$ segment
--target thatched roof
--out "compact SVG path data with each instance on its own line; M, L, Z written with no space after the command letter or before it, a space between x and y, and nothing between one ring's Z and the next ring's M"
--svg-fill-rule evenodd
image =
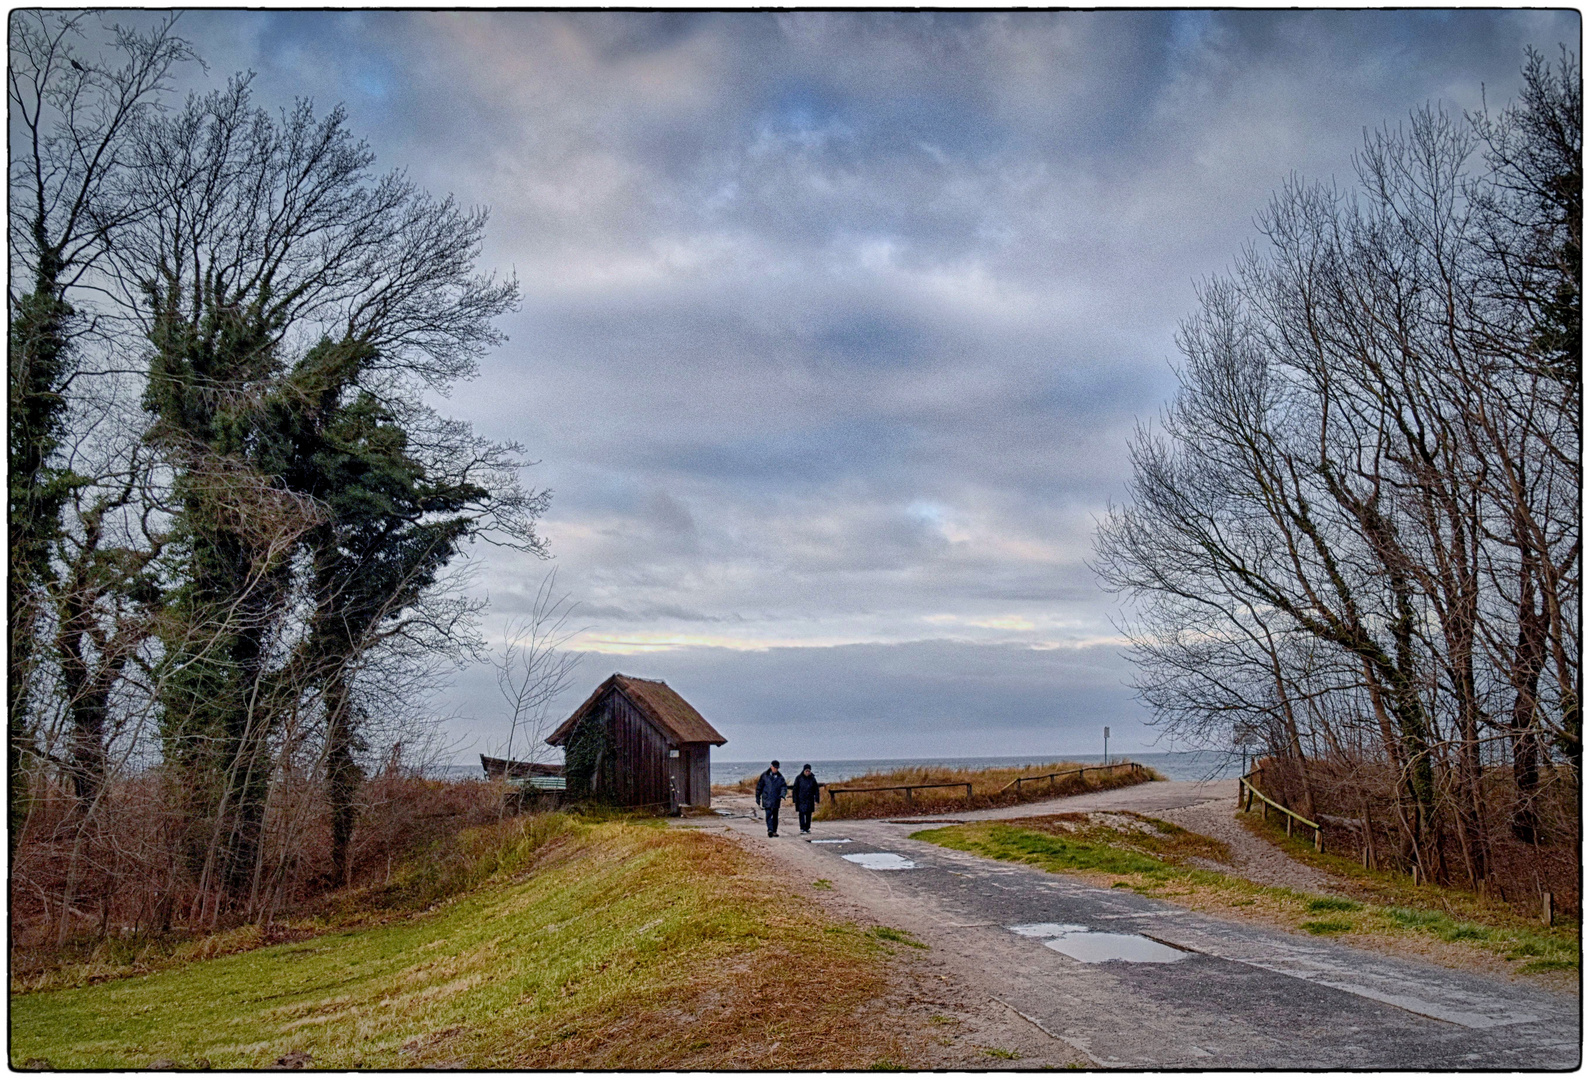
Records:
M705 742L720 746L727 742L694 708L661 680L647 680L616 673L598 687L588 699L545 740L550 745L562 745L586 713L595 708L609 691L621 692L640 713L653 723L669 742L677 744Z

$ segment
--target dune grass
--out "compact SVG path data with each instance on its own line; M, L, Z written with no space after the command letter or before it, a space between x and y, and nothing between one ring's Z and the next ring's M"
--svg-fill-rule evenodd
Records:
M1102 772L1089 765L1087 774L1073 774L1039 782L1024 783L1019 791L1011 784L1019 777L1030 777L1085 768L1081 763L1057 762L1015 768L965 769L914 767L863 775L832 785L843 789L888 787L925 784L973 784L970 800L962 787L918 790L909 795L902 791L839 795L835 801L824 788L815 820L841 820L916 815L1020 805L1054 797L1127 786L1164 778L1149 767L1124 767ZM754 793L756 781L754 776L714 790L744 794Z
M865 1019L883 989L883 964L898 938L829 920L767 879L765 869L723 835L632 821L586 822L548 814L516 854L476 859L467 877L483 874L467 892L390 921L77 988L11 996L11 1061L15 1067L43 1061L55 1069L126 1069L163 1061L179 1067L255 1070L285 1059L331 1069L419 1067L692 1069L853 1068L901 1056L889 1025ZM790 993L791 972L822 994ZM411 881L406 886L425 896L437 884Z
M1224 861L1224 845L1166 822L1132 813L1056 815L1040 818L974 823L917 831L911 837L997 859L1031 864L1052 872L1076 874L1113 887L1126 888L1204 910L1255 916L1282 927L1319 935L1346 936L1360 943L1395 948L1399 942L1426 942L1477 950L1522 975L1579 969L1579 934L1577 926L1546 927L1521 920L1506 905L1473 903L1454 915L1445 897L1428 892L1394 905L1259 885L1199 864Z

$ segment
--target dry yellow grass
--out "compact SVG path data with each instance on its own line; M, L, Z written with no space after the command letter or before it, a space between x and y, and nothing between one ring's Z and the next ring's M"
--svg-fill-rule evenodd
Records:
M843 793L832 799L825 788L816 820L873 818L1021 805L1054 797L1132 785L1164 778L1148 767L1117 767L1104 772L1091 765L1086 773L1072 772L1086 766L1072 762L1056 762L1039 765L975 770L921 767L864 775L833 785L840 789L873 788L939 783L972 784L970 799L963 788L944 788L915 791L908 796L904 791L881 791L865 794ZM1023 783L1019 791L1012 783L1019 777L1034 777L1057 772L1069 773L1051 780Z

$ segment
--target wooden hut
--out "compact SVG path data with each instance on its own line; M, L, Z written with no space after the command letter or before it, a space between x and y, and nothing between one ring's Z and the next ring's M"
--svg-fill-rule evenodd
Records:
M564 746L572 761L576 738L596 747L593 761L588 761L590 792L619 806L710 806L710 749L727 741L687 702L663 682L613 674L545 740L551 745ZM571 763L568 771L577 775L582 767Z

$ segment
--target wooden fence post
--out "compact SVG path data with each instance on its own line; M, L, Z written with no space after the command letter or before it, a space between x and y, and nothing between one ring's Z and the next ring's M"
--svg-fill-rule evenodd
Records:
M1323 838L1322 829L1316 827L1315 847L1316 851L1323 854Z
M1550 892L1542 892L1542 913L1543 921L1548 928L1553 925L1554 916L1553 899L1553 894Z

